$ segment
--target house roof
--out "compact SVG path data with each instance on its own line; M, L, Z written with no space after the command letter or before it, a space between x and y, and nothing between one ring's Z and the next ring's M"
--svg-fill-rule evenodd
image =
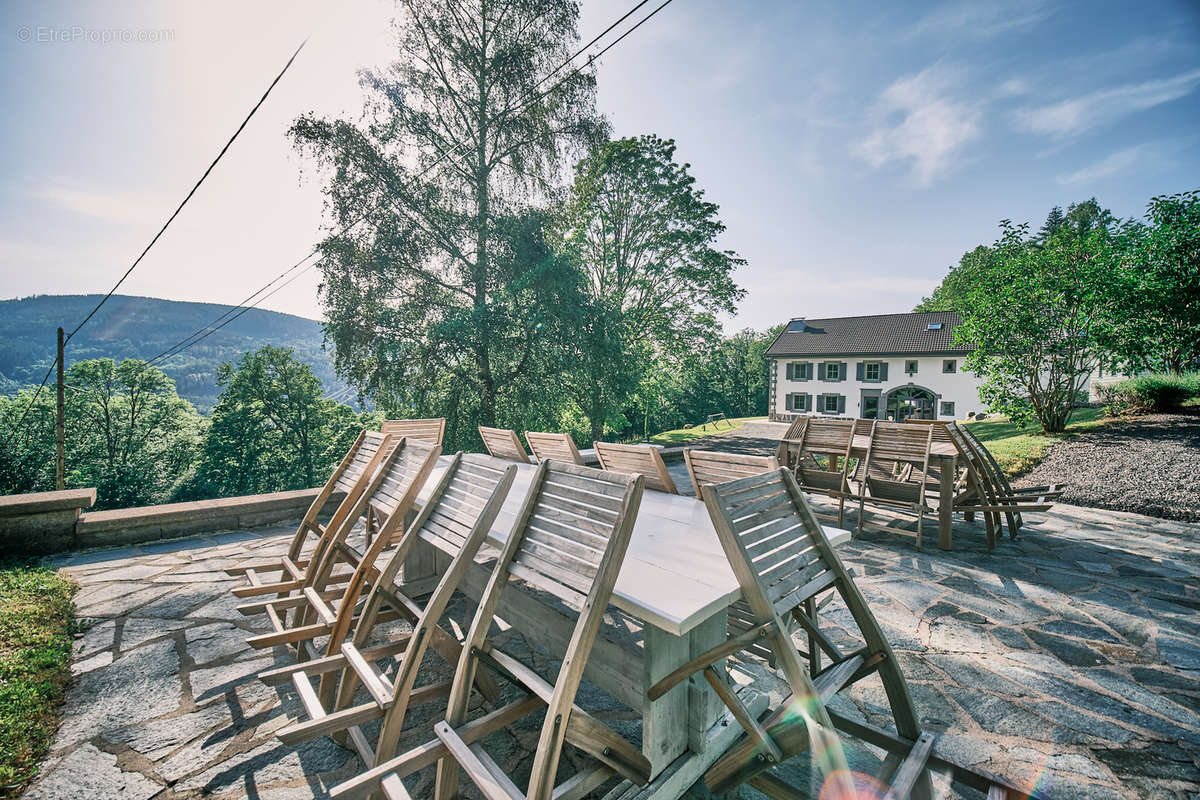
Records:
M954 330L962 321L957 312L926 312L816 319L793 319L777 337L767 350L766 356L866 355L968 353L975 348L954 344ZM930 325L939 323L941 328L930 329Z

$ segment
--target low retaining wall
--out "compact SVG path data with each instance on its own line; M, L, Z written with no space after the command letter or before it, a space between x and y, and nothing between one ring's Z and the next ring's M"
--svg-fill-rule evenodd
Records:
M96 498L96 489L88 488L4 496L0 498L0 555L30 554L42 555L71 549L81 509L92 506Z
M299 521L321 491L317 488L274 493L102 511L79 512L95 502L95 489L87 489L0 497L0 554L44 555L71 550L129 545L198 534L222 532L256 527L269 524ZM339 493L331 497L321 513L331 513L343 496Z

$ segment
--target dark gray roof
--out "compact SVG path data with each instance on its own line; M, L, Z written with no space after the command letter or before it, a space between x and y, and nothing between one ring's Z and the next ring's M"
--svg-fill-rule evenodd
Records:
M962 322L957 312L928 312L816 319L804 319L804 331L789 331L789 323L767 350L767 356L858 355L968 353L975 348L954 345L954 329ZM939 330L928 330L931 323L942 323Z

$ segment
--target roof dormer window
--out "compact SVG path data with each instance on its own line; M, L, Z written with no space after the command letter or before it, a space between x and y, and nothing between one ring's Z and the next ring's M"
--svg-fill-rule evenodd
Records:
M940 330L944 327L942 322L932 322L927 325L927 330L932 331Z

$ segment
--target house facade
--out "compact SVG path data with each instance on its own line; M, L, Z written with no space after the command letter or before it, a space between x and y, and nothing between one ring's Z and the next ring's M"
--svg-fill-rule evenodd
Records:
M818 319L793 318L765 352L770 362L770 418L787 421L800 414L904 421L908 418L953 420L986 410L977 393L983 379L965 369L964 360L973 348L954 343L954 330L962 321L955 312L932 312Z

